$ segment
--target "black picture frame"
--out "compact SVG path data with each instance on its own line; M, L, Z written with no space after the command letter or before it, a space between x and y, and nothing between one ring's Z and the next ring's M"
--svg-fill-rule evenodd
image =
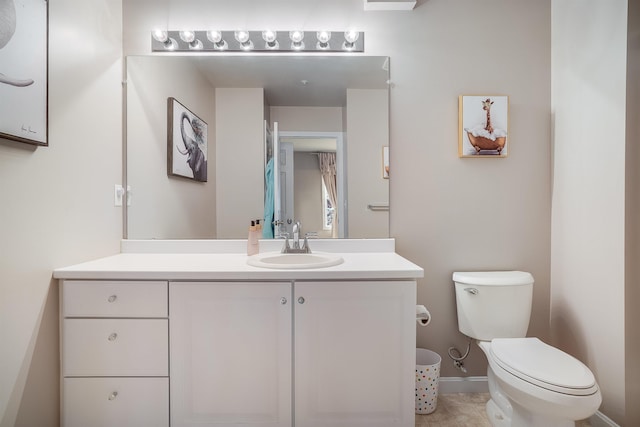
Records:
M201 182L207 182L207 123L174 98L170 97L167 99L168 107L167 124L168 122L167 167L169 176L177 176Z
M41 146L48 146L48 0L9 0L2 3L0 14L3 18L4 29L0 34L0 138Z

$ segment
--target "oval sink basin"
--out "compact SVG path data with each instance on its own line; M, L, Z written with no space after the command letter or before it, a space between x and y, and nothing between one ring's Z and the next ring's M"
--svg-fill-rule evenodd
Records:
M247 263L253 266L258 267L278 269L302 269L323 268L338 265L343 262L343 258L337 255L328 253L288 253L271 252L254 255L248 258Z

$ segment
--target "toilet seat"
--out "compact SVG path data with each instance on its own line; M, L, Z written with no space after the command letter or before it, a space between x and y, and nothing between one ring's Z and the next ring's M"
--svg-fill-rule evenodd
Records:
M527 382L551 391L569 395L580 396L592 395L597 392L598 388L592 373L582 362L554 347L548 345L536 338L496 338L491 341L490 350L490 355L499 366L511 374Z

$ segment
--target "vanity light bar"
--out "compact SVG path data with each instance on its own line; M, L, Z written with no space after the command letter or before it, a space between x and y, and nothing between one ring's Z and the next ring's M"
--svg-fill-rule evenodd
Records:
M152 52L297 52L364 52L364 33L356 31L270 31L222 31L206 30L196 31L186 30L178 31L155 30L151 32Z

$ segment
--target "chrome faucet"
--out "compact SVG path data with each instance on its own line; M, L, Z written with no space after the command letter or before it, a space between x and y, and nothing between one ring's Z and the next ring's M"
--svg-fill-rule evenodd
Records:
M281 252L284 253L312 253L308 242L308 237L317 237L317 233L307 233L305 234L302 246L300 246L299 238L301 230L301 223L298 221L296 221L293 226L293 242L290 246L289 241L289 237L288 233L281 233L285 240L283 248Z
M299 240L299 234L301 229L301 225L300 221L296 221L293 226L293 249L300 249Z

